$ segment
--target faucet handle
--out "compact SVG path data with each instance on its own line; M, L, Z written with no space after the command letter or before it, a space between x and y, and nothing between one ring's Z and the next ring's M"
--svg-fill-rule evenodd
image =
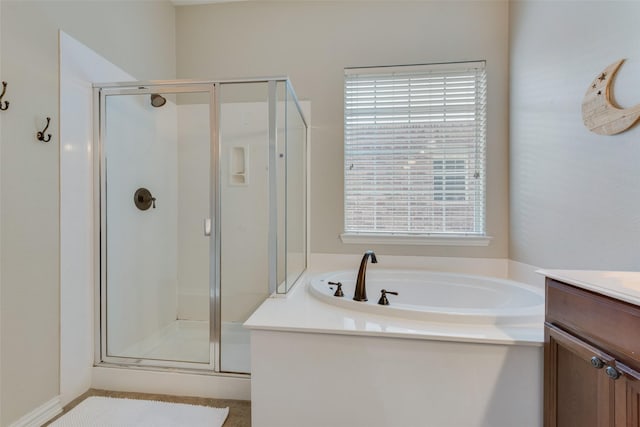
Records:
M344 295L343 291L342 290L342 283L340 282L328 282L328 285L336 285L337 287L336 292L335 290L334 296L339 297L343 297Z
M390 291L388 291L384 289L382 289L381 292L381 296L377 303L380 305L389 305L389 302L387 296L386 298L386 294L397 295L398 295L398 292Z

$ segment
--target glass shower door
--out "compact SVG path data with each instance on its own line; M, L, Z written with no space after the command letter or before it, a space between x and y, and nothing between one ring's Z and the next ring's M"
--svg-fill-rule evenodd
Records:
M213 153L211 148L213 84L169 86L114 87L101 89L101 257L101 352L103 361L143 365L214 369L215 348L211 323L215 243L212 219L215 179L212 173Z
M96 265L99 302L99 332L96 347L96 363L204 370L237 374L250 373L250 333L241 325L271 293L286 293L306 268L307 247L306 226L307 126L290 84L284 79L215 82L173 82L110 84L95 88L100 131L95 150L96 192L99 196L96 206Z
M258 306L270 295L269 283L270 261L270 186L270 135L269 94L267 82L250 82L246 83L221 83L219 91L220 180L220 224L222 232L220 276L221 313L220 318L220 370L224 372L250 373L250 348L249 331L241 326Z

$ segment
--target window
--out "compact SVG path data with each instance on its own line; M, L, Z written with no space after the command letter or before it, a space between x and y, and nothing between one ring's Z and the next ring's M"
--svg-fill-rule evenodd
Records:
M434 201L462 201L466 200L466 169L465 160L461 159L443 159L439 160L433 160L433 165L434 175L433 179L434 185Z
M345 172L345 236L363 235L394 236L485 236L486 75L484 62L391 67L346 69L344 98Z

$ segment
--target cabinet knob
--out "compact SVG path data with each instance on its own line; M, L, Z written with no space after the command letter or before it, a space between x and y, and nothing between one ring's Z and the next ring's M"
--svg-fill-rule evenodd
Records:
M614 367L610 366L608 366L605 371L607 376L614 380L617 380L621 376L620 372L615 369Z
M599 369L603 368L605 364L599 357L595 356L593 356L590 361L591 361L591 364L594 368Z

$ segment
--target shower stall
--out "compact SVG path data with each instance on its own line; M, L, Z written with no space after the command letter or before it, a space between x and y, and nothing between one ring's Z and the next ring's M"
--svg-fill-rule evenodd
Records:
M96 136L93 150L95 177L96 364L104 364L244 374L250 372L249 334L241 325L269 295L286 293L307 267L307 123L288 78L268 78L237 81L172 81L94 84Z

